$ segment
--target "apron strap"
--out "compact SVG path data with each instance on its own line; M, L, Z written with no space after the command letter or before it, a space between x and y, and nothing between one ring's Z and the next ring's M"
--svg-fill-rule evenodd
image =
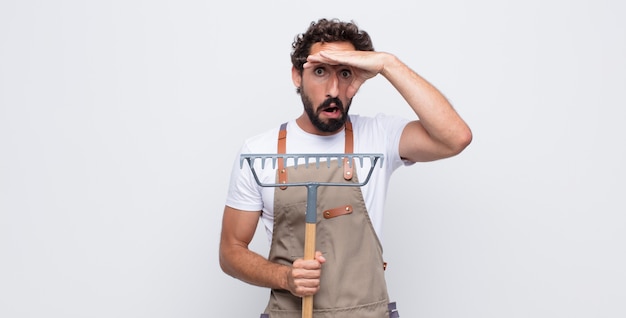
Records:
M283 123L280 127L278 139L277 154L286 154L286 133L287 135L286 129L287 123ZM277 162L278 166L277 165L278 180L281 185L287 183L287 175L286 170L284 166L284 161L282 157L279 157ZM284 186L280 186L280 190L284 190L288 187Z
M398 311L396 307L396 302L392 302L388 304L389 316L389 318L398 318L400 317ZM267 318L269 318L268 316Z
M344 153L349 154L353 154L353 131L351 122L348 115L348 118L345 124L345 136L344 149ZM354 162L349 160L346 156L343 160L344 178L346 180L351 180L353 176L354 166Z

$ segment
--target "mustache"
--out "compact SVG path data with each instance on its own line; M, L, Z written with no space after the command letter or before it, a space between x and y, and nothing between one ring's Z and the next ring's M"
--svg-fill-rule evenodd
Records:
M344 108L341 100L337 98L328 98L322 103L318 109L321 111L329 107L333 102L342 112Z

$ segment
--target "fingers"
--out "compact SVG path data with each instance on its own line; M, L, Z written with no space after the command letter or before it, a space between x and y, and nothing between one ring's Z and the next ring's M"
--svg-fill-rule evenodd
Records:
M348 88L347 92L346 93L348 98L350 99L354 97L363 83L365 82L362 80L355 79Z
M316 64L341 65L347 65L372 72L376 73L381 70L381 59L382 55L377 52L361 51L334 51L331 50L327 51L321 51L308 56L307 61L304 65L305 68L309 68Z
M320 264L323 264L326 260L323 255L322 252L318 251L316 251L314 259L315 258L319 263L320 261Z
M326 261L321 252L317 251L313 260L298 259L294 262L291 270L289 274L290 288L290 292L296 296L302 297L305 296L314 295L319 290L320 286L321 269L322 265Z
M330 51L326 52L327 51L322 51L315 54L309 55L307 58L307 60L303 66L305 68L311 68L315 66L320 64L335 65L352 65L351 61L354 62L354 58L349 55L342 55L341 53L337 54L337 52Z

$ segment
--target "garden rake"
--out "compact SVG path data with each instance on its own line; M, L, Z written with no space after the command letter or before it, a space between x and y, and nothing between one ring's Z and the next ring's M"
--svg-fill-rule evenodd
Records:
M240 159L240 168L242 168L245 160L248 164L257 184L262 187L282 187L303 186L307 188L307 196L305 216L305 233L304 256L305 261L314 259L316 240L317 206L317 189L321 186L338 186L359 187L367 184L377 163L382 167L383 161L383 155L372 153L353 154L339 153L330 153L328 154L241 154ZM364 161L369 160L370 164L369 170L365 179L361 182L322 182L310 181L306 182L266 183L261 182L257 174L255 167L255 161L260 160L260 167L264 170L267 160L271 160L272 165L272 169L276 168L277 160L280 166L288 166L287 162L291 159L296 170L302 158L305 169L308 169L311 161L315 161L315 168L320 169L322 159L327 159L325 164L329 169L332 162L336 161L339 166L346 165L352 168L356 159L360 163L360 167L363 167ZM313 296L305 296L302 300L302 318L312 318L313 312Z

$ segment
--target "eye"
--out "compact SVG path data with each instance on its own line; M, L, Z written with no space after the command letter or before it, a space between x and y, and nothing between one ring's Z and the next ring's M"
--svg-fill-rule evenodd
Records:
M340 72L341 77L344 78L349 78L351 75L352 74L350 70L346 69Z
M325 72L324 68L320 67L314 69L314 73L317 75L324 75L325 73Z

